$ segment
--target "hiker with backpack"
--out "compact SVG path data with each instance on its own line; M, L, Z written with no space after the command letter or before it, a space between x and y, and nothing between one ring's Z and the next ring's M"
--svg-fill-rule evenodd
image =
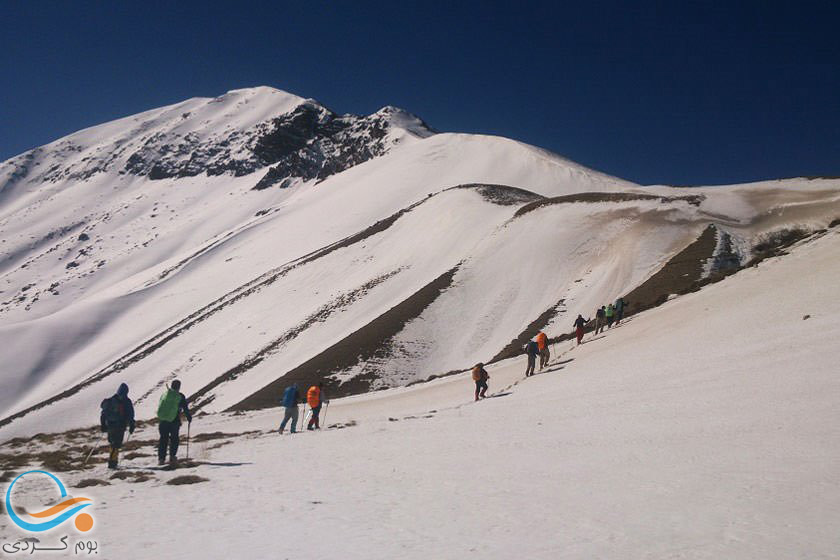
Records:
M279 429L279 433L283 434L288 421L291 420L291 433L296 433L298 418L298 405L301 401L300 394L297 383L294 383L286 388L283 394L282 405L285 408L284 417Z
M310 387L307 393L307 403L309 404L311 411L311 417L308 422L307 429L308 430L320 429L319 420L319 414L323 403L328 403L329 401L323 399L322 391L323 389L323 383L319 383Z
M488 385L489 374L484 368L482 363L477 363L472 370L472 378L475 383L475 401L477 401L481 398L485 398Z
M577 340L577 344L579 345L582 343L582 339L584 335L584 329L585 325L591 321L591 319L583 319L582 315L579 314L573 325L575 328L575 332Z
M604 306L602 306L596 310L595 319L595 333L596 335L603 332L606 320L606 310Z
M548 364L550 357L548 339L547 335L540 330L536 336L536 340L538 347L540 359L540 372Z
M539 348L537 342L532 340L525 344L524 350L527 355L526 377L533 375L535 367L536 361L536 356L539 355Z
M119 449L122 448L126 427L131 435L135 429L134 407L128 396L129 389L126 383L122 383L115 394L101 402L100 424L102 432L107 432L108 441L110 448L108 463L108 468L116 470L118 463Z
M607 322L607 329L611 329L614 319L615 313L615 309L612 303L611 303L606 306L605 314Z
M159 424L158 464L164 466L168 447L170 460L170 465L175 466L177 462L177 452L179 445L179 432L181 425L181 412L186 417L188 424L191 424L192 416L189 410L186 398L180 391L181 382L177 379L172 381L160 398L157 413Z
M617 326L620 322L623 319L624 311L628 303L622 298L624 297L619 297L616 301L614 306L615 312L615 320Z

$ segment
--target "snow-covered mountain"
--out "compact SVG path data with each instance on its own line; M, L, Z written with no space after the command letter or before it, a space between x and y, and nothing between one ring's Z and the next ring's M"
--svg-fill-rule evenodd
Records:
M688 189L638 185L596 172L540 149L504 138L462 134L436 134L415 116L390 106L366 117L339 116L315 102L267 87L233 91L214 99L194 99L88 129L0 163L0 361L0 437L91 423L100 400L122 380L130 384L140 417L151 416L159 388L176 376L199 407L208 412L274 406L280 388L291 380L325 379L332 394L357 393L416 381L508 356L539 328L554 337L567 333L575 316L624 294L638 310L733 270L763 252L827 227L840 216L840 181L803 179Z

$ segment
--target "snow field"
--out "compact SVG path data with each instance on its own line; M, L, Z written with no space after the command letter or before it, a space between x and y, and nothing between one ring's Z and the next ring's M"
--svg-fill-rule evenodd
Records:
M238 466L201 466L193 471L211 481L193 486L169 487L158 482L85 489L95 499L96 535L104 554L127 558L143 554L163 558L228 556L355 558L459 558L472 553L485 558L628 558L832 558L840 548L837 526L840 521L840 437L838 433L840 384L833 355L840 330L840 301L836 279L840 269L840 234L833 231L778 258L647 312L573 349L565 342L549 371L523 380L524 357L490 366L490 392L501 396L472 404L472 383L467 373L421 385L332 401L327 413L327 424L356 422L356 426L316 433L239 439L213 451L191 448L213 463L245 463ZM277 427L280 409L238 416L212 415L195 420L194 433L219 430L230 432Z

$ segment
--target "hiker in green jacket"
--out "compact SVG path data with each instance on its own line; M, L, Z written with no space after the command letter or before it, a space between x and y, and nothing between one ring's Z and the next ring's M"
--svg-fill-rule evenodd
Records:
M607 305L605 313L606 315L607 325L608 329L611 329L615 316L615 309L612 303Z
M170 462L173 466L177 464L177 452L179 444L179 432L181 424L181 411L190 424L192 417L189 410L186 398L180 391L180 381L176 379L172 381L170 385L160 399L157 414L159 422L159 430L160 438L158 448L159 465L165 464L167 448L169 449Z

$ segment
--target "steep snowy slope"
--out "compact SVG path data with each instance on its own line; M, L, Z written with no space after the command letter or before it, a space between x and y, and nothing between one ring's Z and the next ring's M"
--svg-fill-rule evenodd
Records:
M821 228L840 215L839 181L796 181L691 190L639 186L595 172L536 148L498 137L432 133L415 117L389 107L370 117L338 117L310 102L271 89L233 91L217 100L196 100L84 131L71 143L102 154L94 170L81 158L40 148L32 158L61 162L65 171L53 177L29 174L5 183L0 211L1 258L0 357L6 365L0 380L0 435L32 433L54 424L87 425L100 400L122 381L130 383L141 416L152 416L157 390L171 378L180 377L188 393L207 411L274 406L278 389L294 378L306 382L324 377L333 393L359 392L423 379L497 357L512 341L542 327L552 336L567 333L574 317L642 285L713 223L717 228L698 265L708 275L718 254L745 263L757 238L784 227ZM134 122L153 123L156 131L135 139ZM121 142L131 146L109 160L104 154ZM225 149L207 160L207 147L226 142ZM175 147L194 131L196 144ZM272 163L261 147L272 146Z
M836 342L840 333L840 232L834 230L791 249L790 256L776 258L642 314L574 349L569 342L558 344L554 365L541 374L523 380L524 359L513 359L489 366L492 399L472 403L472 383L466 373L411 387L334 400L327 410L328 431L277 436L278 410L198 417L193 423L191 455L204 463L172 473L149 470L149 456L124 460L129 479L71 491L94 500L95 538L104 557L133 558L142 546L143 554L162 558L250 556L271 557L293 554L321 558L461 558L472 555L488 558L731 558L744 559L833 558L840 547L840 493L839 378L836 373ZM17 492L16 502L39 509L54 495L36 484ZM103 466L61 475L70 486L110 475ZM141 452L152 447L157 432L152 425L135 433ZM209 479L196 485L170 486L165 483L186 473ZM22 535L1 515L0 530L10 541Z

